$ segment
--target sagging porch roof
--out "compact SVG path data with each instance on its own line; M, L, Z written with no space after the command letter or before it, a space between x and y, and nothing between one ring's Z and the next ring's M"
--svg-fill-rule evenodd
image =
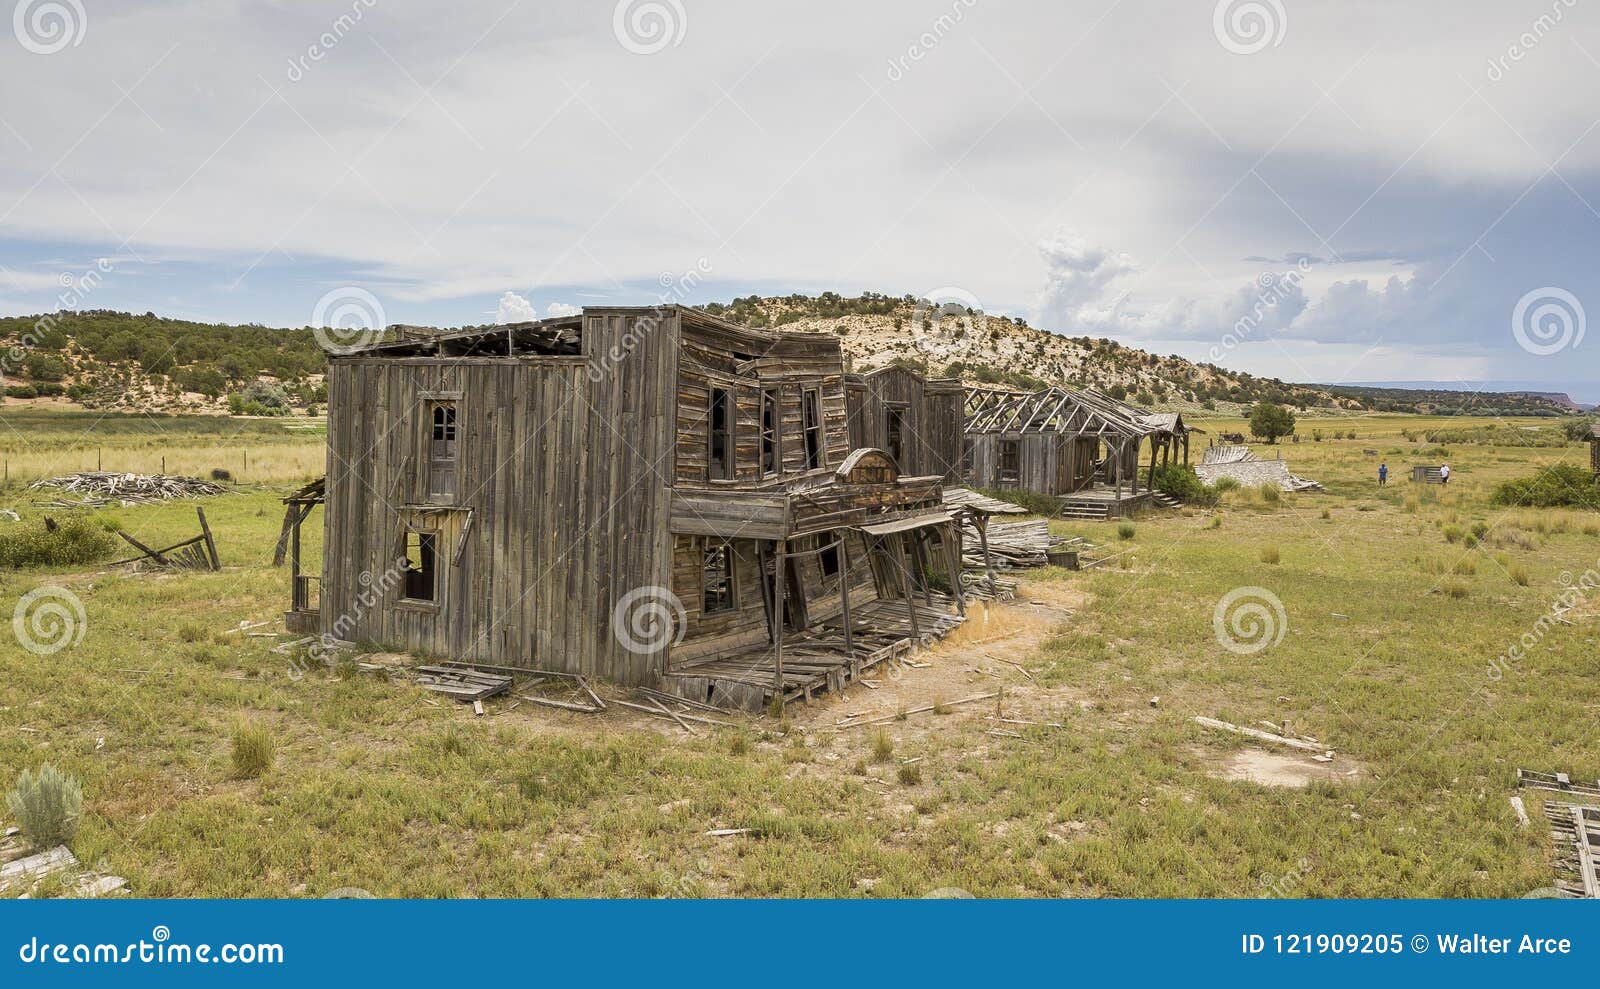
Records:
M1184 424L1179 413L1154 413L1146 412L1094 389L1077 389L1055 386L1035 393L997 389L972 389L968 392L966 408L967 432L1005 434L1053 432L1098 437L1142 438L1153 435L1181 435L1192 430Z

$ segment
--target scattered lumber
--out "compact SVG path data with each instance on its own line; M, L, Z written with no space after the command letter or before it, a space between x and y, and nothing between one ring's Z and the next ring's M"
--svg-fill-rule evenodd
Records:
M68 848L62 845L0 865L0 881L7 882L20 879L37 880L62 869L77 866L79 862Z
M670 717L680 723L687 722L734 728L741 727L735 723L696 715L685 712L674 712L653 697L645 696L655 704L652 706L618 699L616 703L624 707L662 718ZM687 730L693 731L684 725Z
M1557 887L1571 897L1600 899L1600 807L1579 805L1555 801L1546 801L1544 809L1551 828L1551 837L1556 846Z
M161 568L220 571L221 565L212 534L202 508L197 506L196 510L201 531L199 535L167 547L159 549L152 548L125 531L117 531L120 537L139 551L139 555L107 564L114 566L148 561Z
M1320 744L1245 726L1241 726L1211 718L1196 715L1194 721L1202 726L1232 733L1259 740L1331 757L1333 752Z
M1574 783L1567 773L1545 773L1525 770L1518 768L1517 773L1517 783L1520 788L1530 788L1591 797L1600 796L1600 781L1594 784L1580 782Z
M38 503L49 507L74 508L145 504L180 498L188 498L220 494L227 490L222 485L192 477L94 471L88 471L35 481L29 485L29 490L43 491L52 490L79 497L75 499L63 498Z
M424 689L452 697L465 703L476 703L509 690L513 682L512 677L456 666L429 666L418 666L413 672L413 681Z
M717 714L724 714L729 713L726 709L710 704L685 698L647 687L638 687L635 692L642 696L680 705L696 710Z
M999 697L1002 691L994 691L955 700L922 705L892 714L859 721L838 724L839 728L850 728L885 723L899 719L904 715L928 712L938 707L949 707Z
M516 696L522 700L539 705L582 713L600 713L605 709L594 705L563 701L551 698L547 698L530 695L520 694Z

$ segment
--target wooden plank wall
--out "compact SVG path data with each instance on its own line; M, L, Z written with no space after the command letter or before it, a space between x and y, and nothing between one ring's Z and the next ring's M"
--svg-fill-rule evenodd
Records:
M1064 493L1057 490L1058 486L1056 433L1037 433L1023 434L974 433L969 436L973 448L971 482L976 487L995 489L1022 489L1049 495ZM1019 442L1018 480L1001 481L998 467L1000 443L1007 438Z
M959 480L964 426L964 393L957 383L929 382L914 370L891 367L853 378L848 385L850 405L849 422L852 449L866 447L888 450L888 407L897 404L906 409L905 452L900 468L904 476L937 476L948 482Z
M669 585L672 550L668 528L677 350L676 316L646 330L638 312L589 311L584 320L585 354L616 355L615 361L584 358L335 358L329 369L328 495L322 601L324 630L415 651L498 664L599 675L625 683L647 682L665 666L666 651L640 656L623 648L611 631L612 609L632 588ZM401 554L406 503L425 503L426 398L427 392L456 392L459 444L457 506L474 510L460 562L450 559L453 546L441 544L440 600L436 608L399 603L399 588L366 594Z

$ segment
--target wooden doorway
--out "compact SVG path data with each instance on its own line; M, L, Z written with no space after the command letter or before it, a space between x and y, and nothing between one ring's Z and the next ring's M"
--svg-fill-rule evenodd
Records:
M782 629L787 632L798 632L807 627L806 604L803 586L800 580L800 571L795 557L785 556L783 562L785 573ZM776 590L776 554L765 547L762 553L762 586L767 626L770 630L773 626L774 599Z

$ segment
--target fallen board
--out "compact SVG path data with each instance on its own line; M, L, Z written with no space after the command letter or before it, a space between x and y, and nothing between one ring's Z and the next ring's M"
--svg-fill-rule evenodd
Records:
M451 666L419 666L414 671L414 682L425 689L446 695L467 703L479 701L507 691L513 684L513 677L466 668Z

